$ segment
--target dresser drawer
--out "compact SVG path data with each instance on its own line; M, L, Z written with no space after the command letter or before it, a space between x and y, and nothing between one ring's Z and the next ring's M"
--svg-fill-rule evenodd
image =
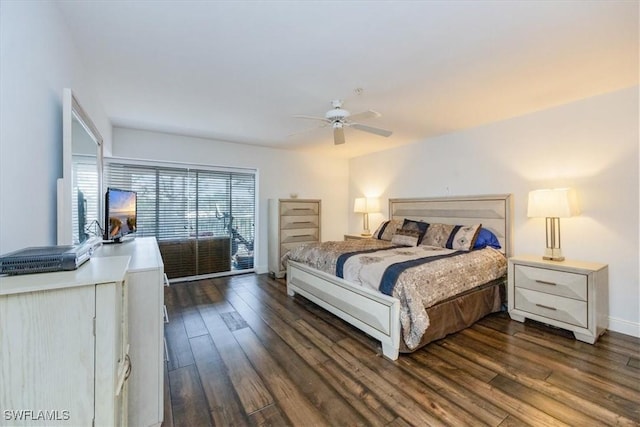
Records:
M587 301L587 275L543 268L520 265L515 264L514 267L514 283L516 288L523 288L555 295L576 299L583 301Z
M292 250L300 246L302 246L309 243L314 243L312 242L298 242L296 243L284 243L280 245L280 253L282 257ZM284 266L281 267L286 269ZM280 263L282 260L281 258Z
M284 243L280 245L280 252L283 256L290 251L297 247L310 243L314 243L312 242L299 242L295 243Z
M319 215L305 215L301 216L295 215L297 216L281 216L281 230L291 229L314 228L319 227Z
M281 243L308 242L313 242L319 240L319 228L301 228L299 229L281 230Z
M280 202L280 216L294 216L319 215L319 203L315 202L295 202L290 201L286 202Z
M587 313L587 302L574 299L549 294L528 289L515 287L515 309L545 317L551 319L585 328L588 328Z

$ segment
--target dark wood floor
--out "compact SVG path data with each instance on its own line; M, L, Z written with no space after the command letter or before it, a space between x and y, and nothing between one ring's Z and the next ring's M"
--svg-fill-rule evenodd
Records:
M488 316L472 327L392 362L380 356L379 344L301 297L290 298L286 295L284 282L271 279L266 275L252 274L178 284L164 290L170 320L165 329L170 360L167 364L167 389L165 395L165 426L294 425L298 426L341 425L485 425L500 426L523 425L638 425L640 418L640 339L608 331L594 346L574 340L571 334L539 324L513 322L503 313Z

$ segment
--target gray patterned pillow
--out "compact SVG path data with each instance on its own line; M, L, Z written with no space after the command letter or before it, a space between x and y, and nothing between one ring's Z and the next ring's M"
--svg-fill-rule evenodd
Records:
M417 246L419 241L420 233L419 231L400 229L393 235L391 242L396 245L411 246Z
M402 228L403 223L404 219L390 219L392 220L384 221L376 230L372 236L375 239L383 240L387 241L391 241L393 237L398 229Z
M468 251L472 249L482 224L469 225L469 226L432 223L429 226L422 240L421 245L433 246L457 250Z

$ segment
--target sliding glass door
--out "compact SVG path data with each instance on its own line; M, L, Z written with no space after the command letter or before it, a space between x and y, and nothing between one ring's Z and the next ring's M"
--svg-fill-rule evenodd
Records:
M211 168L158 165L147 163L143 164L113 159L106 162L105 181L111 187L137 191L138 236L155 236L159 244L168 278L177 278L199 276L232 271L252 269L254 264L255 212L255 170L230 170Z

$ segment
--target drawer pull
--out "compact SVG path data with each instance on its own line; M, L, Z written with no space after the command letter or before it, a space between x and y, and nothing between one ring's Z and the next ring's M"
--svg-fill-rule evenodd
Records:
M128 380L132 370L132 363L128 354L125 357L126 362L128 366L125 373L125 381Z
M558 311L557 310L556 308L536 303L536 306L546 309L554 311Z
M540 280L535 280L536 283L548 285L555 286L557 286L557 283L551 282Z
M312 222L306 221L296 221L292 222L292 224L312 224Z
M120 374L116 388L116 392L115 395L118 396L122 393L125 383L128 379L131 373L132 369L132 364L130 358L127 353L125 356L125 364L124 371Z
M295 238L308 237L313 237L312 235L308 234L303 234L299 235L293 235L291 236Z
M165 323L169 323L169 319L167 309L165 304L163 304L163 322Z

